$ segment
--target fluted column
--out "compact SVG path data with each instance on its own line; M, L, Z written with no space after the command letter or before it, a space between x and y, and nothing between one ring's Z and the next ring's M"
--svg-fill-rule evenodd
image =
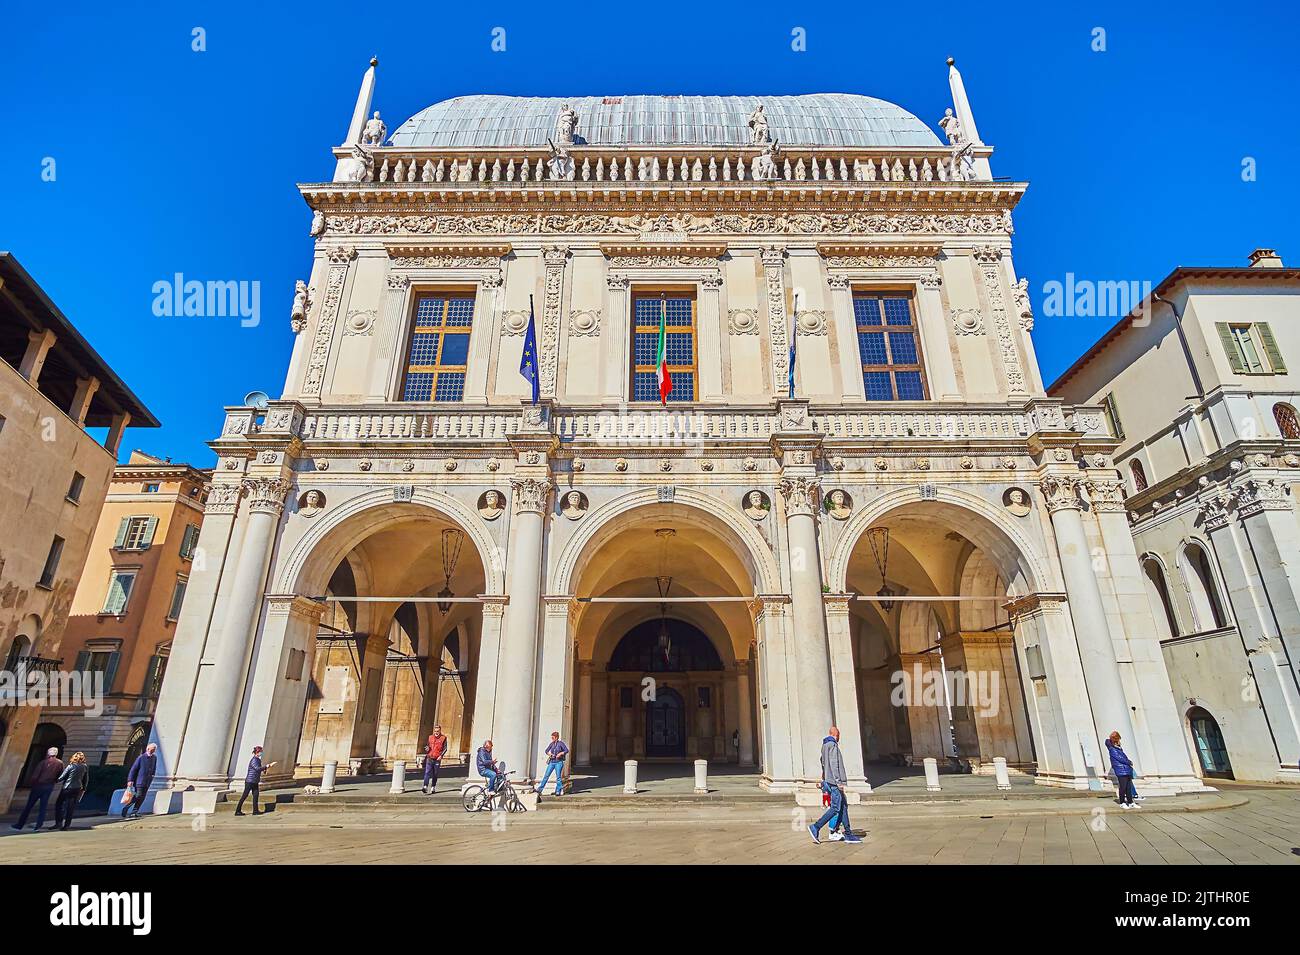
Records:
M838 363L840 370L840 393L843 400L852 401L861 401L865 399L865 393L861 358L858 344L856 319L853 309L851 281L847 275L832 274L828 279L833 322L835 326L838 349Z
M604 324L602 332L606 346L605 378L604 393L607 401L622 402L630 399L629 382L631 359L629 350L632 334L629 307L629 295L630 281L626 275L610 274L607 278L608 300L608 319Z
M234 572L227 614L221 638L212 649L210 672L196 689L190 729L177 772L187 778L224 784L228 781L232 735L240 713L240 699L248 669L253 629L261 611L263 590L276 530L290 483L278 477L252 477L243 483L249 511L246 530Z
M530 764L539 617L544 520L553 486L550 480L530 477L512 482L514 511L507 563L506 589L511 601L506 609L499 669L494 742L495 751L526 778Z
M591 765L592 713L593 679L593 661L584 659L578 665L577 711L575 721L575 766L586 767Z
M697 400L706 401L721 399L723 390L722 373L720 294L722 279L720 271L708 274L701 282L698 329L699 350L698 361L699 376Z
M399 367L398 342L402 340L406 330L408 309L407 304L410 279L405 272L390 272L387 276L380 319L377 324L375 357L371 369L370 396L372 400L385 401L398 399L402 396L391 393L395 382L402 380Z
M780 486L785 502L788 556L793 621L792 640L797 682L797 697L805 738L800 741L803 758L801 775L806 782L820 779L820 741L834 721L828 642L822 599L823 595L815 513L820 493L819 483L815 478L800 476L781 480Z
M1102 769L1103 739L1116 729L1126 742L1135 740L1103 601L1081 517L1077 478L1071 475L1047 474L1040 482L1040 490L1046 501L1056 540L1057 550L1092 710L1098 770Z
M750 664L748 660L737 660L735 668L736 674L736 693L738 705L738 727L740 740L739 751L739 766L754 766L753 727L753 703L751 698L749 682L749 670Z

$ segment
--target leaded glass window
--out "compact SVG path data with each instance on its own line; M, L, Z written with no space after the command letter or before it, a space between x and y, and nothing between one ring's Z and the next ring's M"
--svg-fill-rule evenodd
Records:
M405 401L460 401L463 397L474 308L474 296L449 293L430 293L417 296L413 327L409 347L403 395Z
M922 400L926 398L926 387L911 296L901 293L855 294L853 302L866 399L871 401Z
M666 398L670 402L690 402L695 400L697 371L696 350L696 304L693 296L681 293L646 293L633 297L634 340L633 350L632 400L659 402L660 398L656 361L660 327L661 309L666 310L666 361L673 388Z

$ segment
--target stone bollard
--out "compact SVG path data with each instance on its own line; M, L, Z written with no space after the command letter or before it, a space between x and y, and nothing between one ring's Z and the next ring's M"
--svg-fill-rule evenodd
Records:
M930 757L923 759L927 791L932 792L939 792L941 788L939 783L939 779L937 759Z
M708 760L700 759L694 760L694 773L695 775L694 788L694 794L708 794L707 772Z
M995 770L996 784L998 790L1011 790L1011 785L1005 757L995 757L993 761Z
M337 760L325 761L320 791L321 794L331 793L335 790L337 774L338 764Z
M393 763L392 781L389 792L391 794L401 794L404 792L406 761L398 760Z
M624 794L637 794L637 762L634 760L627 760L624 765L625 769L625 776L623 790Z

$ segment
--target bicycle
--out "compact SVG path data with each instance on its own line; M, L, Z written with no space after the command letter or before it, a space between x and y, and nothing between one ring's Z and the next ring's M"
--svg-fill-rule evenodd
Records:
M476 812L491 808L494 800L498 803L497 808L508 812L525 812L526 808L509 782L508 777L515 774L515 770L498 772L496 788L489 790L482 784L469 785L463 792L462 797L463 808L468 812Z

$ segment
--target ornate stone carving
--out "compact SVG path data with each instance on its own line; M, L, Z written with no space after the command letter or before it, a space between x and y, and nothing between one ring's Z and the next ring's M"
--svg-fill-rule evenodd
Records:
M558 361L558 342L563 285L564 269L568 256L568 248L560 246L549 246L542 249L545 268L542 318L539 338L540 388L542 396L555 396Z
M332 264L347 264L356 258L357 253L355 248L348 246L334 246L327 249L327 259Z
M959 145L965 142L964 134L959 121L951 108L947 108L943 117L937 123L947 138L949 145L954 146Z
M1028 495L1022 488L1014 487L1006 490L1003 495L1003 503L1007 510L1014 515L1020 517L1026 516L1031 511L1031 503Z
M728 328L731 335L757 335L759 330L758 318L755 310L746 308L729 309L728 316L729 321Z
M1032 331L1034 326L1034 319L1032 305L1030 301L1028 279L1021 277L1013 288L1013 293L1015 304L1019 317L1021 328L1026 332Z
M826 266L831 269L934 269L935 257L928 255L897 254L883 253L865 253L854 255L829 255L825 257ZM847 276L839 276L831 275L831 281L840 278L847 284L849 280Z
M323 511L326 505L326 500L324 495L320 490L312 489L301 495L298 501L297 513L302 517L309 519L314 517Z
M969 456L963 455L959 462L959 467L963 470L970 470L974 468L974 460Z
M496 520L504 510L505 502L501 493L494 489L490 489L479 496L477 503L477 511L483 519L490 521Z
M742 510L752 521L761 522L770 514L771 505L770 499L764 492L756 489L746 493L742 503Z
M390 271L386 278L387 287L390 291L398 293L404 292L408 288L410 283L410 279L408 275L398 272Z
M1080 502L1078 496L1078 479L1070 476L1050 474L1043 477L1039 483L1040 490L1044 497L1050 513L1065 509L1080 509Z
M762 145L771 142L770 128L765 114L763 106L760 102L755 108L747 120L747 124L751 132L751 145Z
M317 237L324 233L325 229L325 214L320 210L314 210L311 225L309 231L310 237Z
M825 311L817 309L805 309L796 312L796 320L799 334L816 336L827 335L828 325Z
M580 115L567 103L563 103L560 108L555 125L555 144L570 146L575 144L575 137Z
M302 393L310 397L320 395L325 370L336 323L342 291L347 272L347 264L336 264L330 266L315 337L308 360L308 366Z
M295 335L301 332L306 326L307 318L311 305L311 291L303 280L297 280L295 286L295 293L291 309L291 328Z
M238 484L212 483L204 507L205 515L232 515L236 513L239 501L244 492L242 485Z
M749 472L757 471L757 462L755 458L751 456L747 456L742 463L742 470Z
M512 336L519 336L524 334L527 328L530 312L525 309L507 311L503 313L501 330L503 335Z
M921 275L918 281L923 288L934 289L939 289L942 285L942 278L940 273L936 270L932 270Z
M394 255L391 260L394 269L499 269L501 258L497 255L462 255L446 253L432 253L425 255Z
M1002 290L1000 258L1001 250L993 246L985 246L975 250L975 257L982 273L998 342L999 351L1010 395L1027 395L1025 380L1018 350L1008 317Z
M1228 524L1229 516L1229 511L1232 504L1232 495L1225 493L1219 493L1208 498L1200 504L1199 511L1205 530L1212 531L1220 529Z
M887 459L883 457L876 457L873 462L873 466L878 471L885 471L889 468L889 463Z
M1117 481L1107 481L1099 480L1086 482L1086 487L1093 510L1099 513L1121 513L1126 510L1124 486Z
M845 275L832 274L828 276L828 285L833 290L847 290L851 288L851 279Z
M349 311L344 322L343 330L344 336L368 336L372 333L376 319L376 309L355 309Z
M372 180L374 175L374 159L370 152L360 144L351 146L351 155L340 161L337 173L337 180L344 182L368 182ZM328 232L328 223L326 228Z
M829 463L830 468L834 471L843 471L845 467L845 461L843 457L837 455L830 458Z
M600 332L601 309L586 309L570 312L569 327L571 335L578 337L597 336Z
M619 457L615 463L615 470L621 473L627 471L629 466L627 459Z
M823 503L824 508L828 515L834 519L840 521L846 520L852 512L853 504L851 496L845 490L837 488L832 490L827 494Z
M788 354L786 300L784 280L784 249L772 245L761 253L765 273L772 362L774 379L778 387L784 387L788 379Z
M959 335L977 335L984 334L984 326L982 314L978 308L959 308L952 311L955 332Z
M548 480L539 480L532 478L511 480L514 497L514 508L516 514L526 513L545 514L553 484Z
M1292 510L1289 485L1274 479L1262 480L1250 479L1238 487L1236 497L1239 517L1246 518L1265 510Z
M257 477L246 479L242 485L248 497L250 512L269 514L277 517L282 510L290 487L288 482L280 478Z
M564 517L572 521L576 521L585 515L589 508L588 498L582 492L575 490L570 490L564 494L561 512Z
M786 478L781 480L778 486L786 502L786 511L788 515L813 515L819 503L820 497L820 484L817 479L800 476L795 478Z
M678 231L693 235L939 235L1010 235L1013 231L1009 209L995 213L961 214L869 213L756 213L750 214L682 215ZM326 235L436 235L459 236L512 235L642 235L654 220L644 215L614 216L592 213L507 213L474 215L405 214L397 215L356 214L327 216Z

